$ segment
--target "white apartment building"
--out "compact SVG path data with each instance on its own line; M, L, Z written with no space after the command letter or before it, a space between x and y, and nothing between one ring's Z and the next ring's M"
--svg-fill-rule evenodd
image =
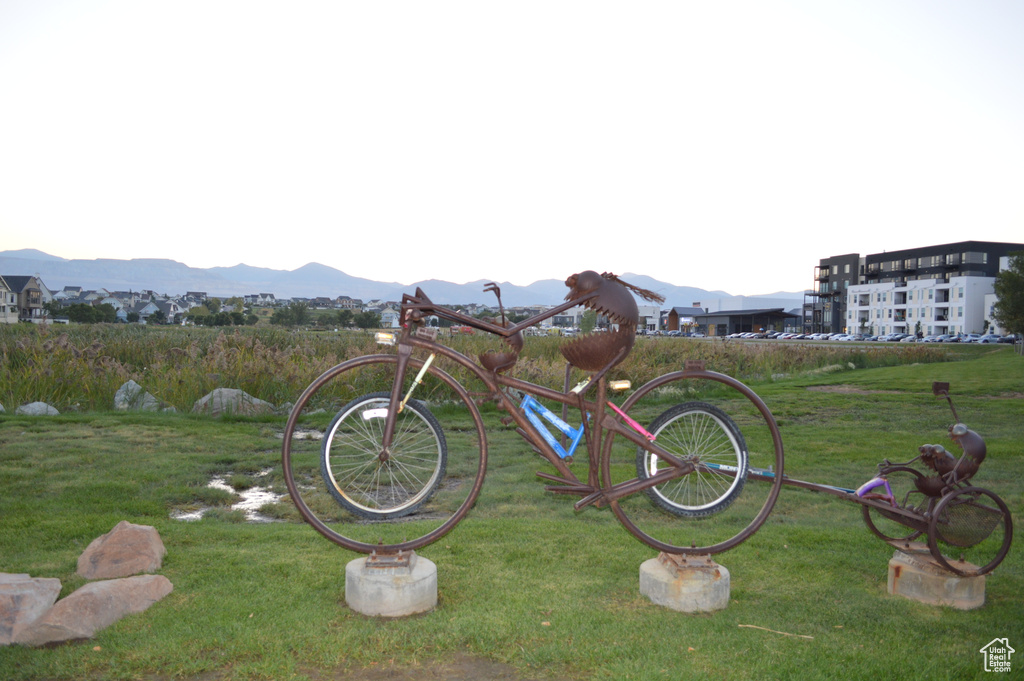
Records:
M953 276L948 279L927 279L854 285L849 287L847 297L847 327L851 333L877 335L897 332L928 335L983 333L986 320L991 322L985 296L992 297L994 277Z

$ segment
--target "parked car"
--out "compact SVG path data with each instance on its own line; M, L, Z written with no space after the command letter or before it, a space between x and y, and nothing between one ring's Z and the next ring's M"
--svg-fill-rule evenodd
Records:
M1017 336L1010 334L999 338L998 343L1005 343L1012 344L1017 341Z
M904 337L904 338L900 339L900 342L915 342L918 340L916 336L911 334Z
M968 343L977 342L982 336L981 334L971 333L962 337L962 342Z
M1001 337L997 335L991 334L987 334L980 337L976 342L981 343L998 343Z
M935 337L935 342L941 342L946 343L959 342L959 337L954 335L948 334L942 334Z

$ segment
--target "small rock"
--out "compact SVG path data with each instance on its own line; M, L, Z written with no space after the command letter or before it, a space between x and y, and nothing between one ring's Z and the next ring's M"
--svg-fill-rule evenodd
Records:
M206 413L215 417L224 414L250 415L269 414L274 413L274 406L270 403L254 397L239 389L223 388L218 388L197 401L192 409L193 413Z
M59 415L59 411L45 402L38 401L29 404L20 406L15 410L15 414L22 415L38 416L43 415Z
M85 585L57 603L32 625L25 629L13 642L34 646L51 643L91 638L98 631L112 624L129 614L141 612L173 591L173 584L163 575L144 575L119 579L94 582Z
M78 559L77 573L87 579L105 579L124 577L142 572L154 572L161 567L166 550L155 528L151 526L138 525L122 520L108 533L93 540Z
M0 645L8 645L17 638L47 612L55 602L61 590L61 581L55 578L33 578L26 574L0 573Z

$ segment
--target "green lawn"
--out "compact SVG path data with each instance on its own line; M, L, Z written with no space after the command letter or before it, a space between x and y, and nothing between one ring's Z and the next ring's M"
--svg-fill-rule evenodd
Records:
M3 679L325 678L374 665L413 666L466 654L510 664L527 678L633 679L959 679L984 677L980 648L998 636L1020 651L1024 641L1024 566L1018 546L988 579L986 606L967 612L921 604L886 594L888 547L865 529L858 506L826 495L786 487L766 525L746 543L716 558L732 573L731 604L717 614L682 614L653 605L638 592L638 566L656 553L627 534L607 509L572 510L572 497L551 496L533 474L545 464L488 410L491 458L487 480L476 506L452 533L419 552L438 566L439 606L432 613L393 621L367 618L350 611L344 603L344 565L354 558L299 522L252 524L224 509L192 524L170 519L170 510L231 503L231 494L204 487L214 474L245 480L268 468L280 469L280 433L284 419L214 421L188 415L81 414L42 418L0 416L0 571L61 578L65 596L84 582L74 574L77 557L90 541L124 519L157 527L168 550L161 572L175 584L173 593L144 613L126 618L85 643L42 649L0 648ZM854 487L872 476L880 459L910 460L921 443L944 442L950 409L930 394L931 381L949 381L961 419L987 439L988 457L974 481L1003 497L1019 526L1024 506L1024 359L1001 347L951 362L795 376L754 386L778 419L786 447L786 472L799 479Z

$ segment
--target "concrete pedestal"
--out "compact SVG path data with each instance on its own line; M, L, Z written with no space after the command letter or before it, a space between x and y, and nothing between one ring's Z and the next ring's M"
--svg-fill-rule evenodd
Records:
M352 560L345 567L345 602L354 610L364 615L386 617L401 617L428 611L437 605L437 569L433 562L410 551L404 561L378 561L375 556Z
M711 560L710 556L678 556L661 553L658 557L645 561L640 568L640 592L656 604L683 612L710 612L723 609L728 605L730 594L730 575L727 569Z
M911 544L906 551L897 550L889 561L887 587L889 595L898 595L926 604L948 606L958 609L967 610L981 607L985 600L985 575L965 577L950 572L938 564L923 545ZM966 569L978 569L972 565L963 563Z

